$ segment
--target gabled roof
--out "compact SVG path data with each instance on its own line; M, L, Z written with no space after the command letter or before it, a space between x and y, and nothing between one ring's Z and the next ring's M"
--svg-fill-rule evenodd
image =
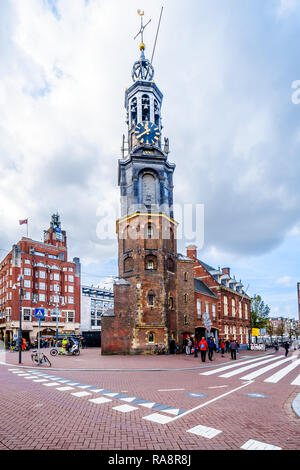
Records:
M198 278L194 278L194 288L196 292L202 293L202 294L211 296L217 299L218 299L218 296L205 284L202 280Z

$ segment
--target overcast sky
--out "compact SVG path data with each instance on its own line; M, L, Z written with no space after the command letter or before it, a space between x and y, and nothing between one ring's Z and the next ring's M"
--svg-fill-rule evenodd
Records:
M103 240L98 237L103 208L111 207L113 229L119 200L119 189L117 185L117 164L120 154L122 134L126 132L124 101L124 90L132 84L131 67L139 56L138 41L133 39L140 27L137 8L145 9L145 20L153 19L145 32L146 56L151 57L160 10L164 5L164 13L154 61L156 83L164 95L162 112L165 136L170 138L170 160L176 164L174 198L177 204L204 204L204 245L198 249L198 258L216 267L230 266L232 274L241 279L251 295L259 293L270 306L272 315L297 316L296 284L300 279L299 267L300 253L300 106L293 98L292 84L300 78L299 51L300 2L295 0L165 0L137 1L126 0L2 0L0 6L0 175L0 258L26 233L26 228L18 224L19 219L29 218L29 236L40 241L44 230L48 228L51 214L58 211L67 232L70 258L78 255L82 260L83 283L103 284L103 278L117 275L117 239ZM179 250L184 253L188 239L179 242Z

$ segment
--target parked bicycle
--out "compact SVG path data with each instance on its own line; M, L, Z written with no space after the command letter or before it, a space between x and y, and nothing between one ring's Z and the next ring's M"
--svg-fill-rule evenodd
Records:
M154 348L153 349L153 353L156 354L167 354L167 352L168 352L166 347L160 344L155 344Z
M45 354L41 352L41 353L36 352L38 351L33 351L32 355L31 353L31 358L33 363L38 366L40 365L44 365L48 367L51 367L51 363Z

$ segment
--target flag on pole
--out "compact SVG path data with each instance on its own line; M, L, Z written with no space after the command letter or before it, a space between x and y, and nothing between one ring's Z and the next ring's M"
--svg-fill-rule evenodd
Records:
M28 219L23 219L25 220L19 220L19 225L28 224Z

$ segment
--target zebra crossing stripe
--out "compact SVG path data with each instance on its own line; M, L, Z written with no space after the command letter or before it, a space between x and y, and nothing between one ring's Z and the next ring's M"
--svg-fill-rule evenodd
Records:
M200 425L199 425L187 430L187 432L198 435L199 436L204 437L208 439L211 439L223 431L212 428Z
M263 364L265 364L273 361L278 360L278 357L272 357L272 358L261 361L259 364L251 364L230 372L221 375L218 377L227 378L228 378L241 373L252 368L254 368Z
M282 450L280 447L269 444L251 439L250 438L242 447L241 445L241 449L248 450Z
M278 372L274 374L268 378L263 381L265 382L272 383L276 383L289 373L291 371L297 367L300 363L300 359L298 359L288 366L282 369Z
M300 375L298 375L295 380L290 384L292 385L299 385L300 387Z
M251 380L259 376L264 374L266 372L281 365L286 362L290 361L293 358L289 358L287 359L281 359L281 360L277 362L262 368L247 375L239 378L242 380Z
M261 358L257 358L241 362L228 365L224 366L223 367L208 371L208 372L201 373L198 375L205 375L207 376L219 373L220 372L231 369L237 367L239 367L243 365L261 361L265 358L263 357L259 357Z

